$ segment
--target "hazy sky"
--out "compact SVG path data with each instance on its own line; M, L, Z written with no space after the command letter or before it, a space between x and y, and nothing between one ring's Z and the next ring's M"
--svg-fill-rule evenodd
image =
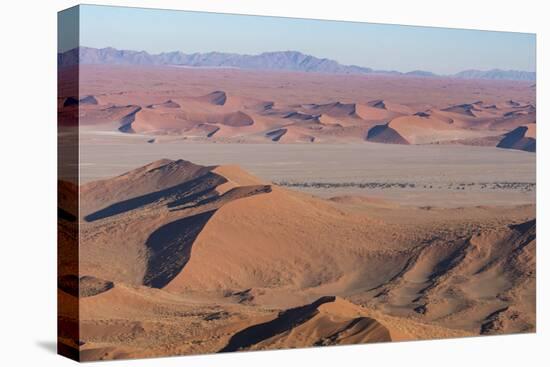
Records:
M158 53L166 51L181 51L186 53L215 51L245 54L256 54L267 51L295 50L318 57L333 59L343 64L352 64L386 70L410 71L419 69L444 74L469 69L489 69L496 68L535 71L535 34L530 34L373 24L352 22L328 21L193 12L85 5L81 6L80 21L80 45L91 47L110 47Z

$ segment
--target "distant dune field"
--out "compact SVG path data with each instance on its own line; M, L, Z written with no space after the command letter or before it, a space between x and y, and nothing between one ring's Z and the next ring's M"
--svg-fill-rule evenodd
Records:
M432 77L373 75L342 75L277 71L268 72L232 69L194 69L163 66L150 66L82 65L80 73L83 87L81 101L76 101L74 96L59 97L60 113L69 115L74 107L73 101L80 102L79 117L81 126L98 131L117 131L150 135L157 143L174 137L206 142L255 143L355 143L366 141L389 144L446 144L491 145L509 149L535 151L536 136L526 136L521 143L510 143L509 133L536 123L535 89L529 81L478 80Z

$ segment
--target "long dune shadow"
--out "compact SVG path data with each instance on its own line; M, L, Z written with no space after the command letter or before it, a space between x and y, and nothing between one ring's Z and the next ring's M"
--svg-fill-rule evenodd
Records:
M532 229L532 228L536 229L536 219L532 219L522 223L509 226L511 229L519 232L523 234Z
M285 332L297 326L306 322L319 313L318 307L325 303L334 302L336 298L333 296L325 296L310 304L290 309L279 313L278 317L271 321L249 327L233 335L226 346L219 351L220 353L237 351L241 349L249 347L274 336Z
M168 284L173 278L179 274L190 259L192 246L195 240L215 211L206 212L174 221L163 226L154 231L149 237L146 242L146 246L149 252L149 256L147 266L146 273L144 277L143 284L154 288L162 288Z
M172 201L168 203L168 207L172 207L176 205L180 205L193 201L205 196L217 195L213 190L219 185L228 181L225 178L211 172L209 172L199 177L194 179L172 187L115 203L88 215L83 218L87 221L91 222L113 216L142 207L155 202L164 198L168 198Z
M120 126L118 130L121 132L128 133L134 133L134 131L132 127L132 125L135 120L137 114L142 108L138 106L136 106L133 111L122 118L120 122Z

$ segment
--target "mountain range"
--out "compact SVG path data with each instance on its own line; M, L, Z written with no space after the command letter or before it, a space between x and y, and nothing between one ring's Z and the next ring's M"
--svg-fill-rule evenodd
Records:
M186 54L180 51L166 52L158 54L150 54L145 51L119 50L111 47L101 48L79 47L58 54L58 65L62 67L78 64L104 64L127 65L172 65L194 67L233 68L256 70L265 70L311 72L343 74L373 74L400 75L424 77L448 77L468 79L513 80L536 81L536 72L494 69L490 70L467 70L448 75L439 75L428 71L418 70L407 72L380 70L354 65L343 65L334 60L323 58L319 58L296 51L280 51L266 52L256 55L245 55L232 53L214 52Z

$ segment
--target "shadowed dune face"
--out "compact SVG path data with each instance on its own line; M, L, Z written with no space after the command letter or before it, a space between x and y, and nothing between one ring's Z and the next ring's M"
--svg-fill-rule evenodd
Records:
M208 221L215 214L214 210L191 216L171 222L154 231L146 241L148 256L147 268L142 284L156 288L163 288L182 271L190 258L193 243ZM225 202L263 193L270 193L270 186L250 186L233 188L222 195L211 195L196 204L199 207L208 204L216 204L221 206ZM168 207L184 205L189 203L189 198L185 197L169 203ZM185 211L185 207L177 209Z
M389 126L389 124L384 125L379 125L375 126L369 130L367 135L366 140L373 142L381 143L398 144L409 144L409 142L395 130Z
M81 212L85 215L90 215L91 213L100 209L104 209L110 205L116 204L128 200L136 201L136 198L143 197L148 197L155 192L173 188L190 181L194 178L203 176L213 168L200 166L187 161L179 160L174 161L166 159L162 159L108 180L103 180L92 182L82 185L80 189L81 199Z
M223 106L226 102L227 100L227 96L225 92L223 91L215 91L207 95L201 97L197 97L196 99L207 103L219 106Z
M504 135L503 139L498 142L497 147L504 148L522 150L530 152L536 152L536 140L535 125L531 124L526 126L521 126L508 133Z
M80 99L79 102L80 105L95 105L99 104L98 100L96 97L89 95L91 96L86 96Z
M318 308L322 304L335 301L335 297L322 297L311 304L287 310L280 313L276 319L262 324L252 326L236 334L230 339L229 344L219 352L229 352L247 348L262 341L283 333L288 331L295 327L308 321L319 313Z
M171 208L190 203L198 199L203 200L216 195L215 188L223 183L228 182L222 177L207 171L205 174L176 186L118 202L107 207L85 216L85 220L90 222L137 209L148 205L163 199L168 199L167 207Z
M286 129L276 129L278 130L271 131L267 133L265 134L274 141L278 141L286 134L288 130Z
M146 241L146 245L149 254L147 268L143 281L144 285L156 288L162 288L172 280L183 268L190 258L192 245L196 237L213 214L213 212L206 212L174 221L163 226L152 233Z

